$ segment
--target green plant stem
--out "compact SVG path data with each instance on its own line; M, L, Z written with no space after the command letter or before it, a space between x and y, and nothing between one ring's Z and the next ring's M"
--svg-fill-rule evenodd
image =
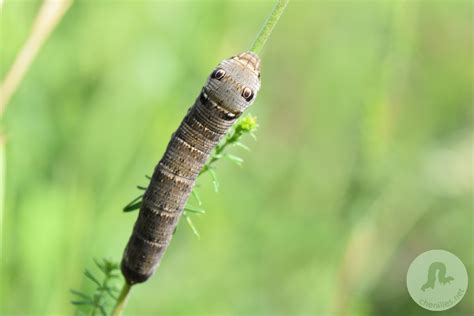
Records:
M221 158L226 148L230 145L232 145L238 142L244 133L251 133L257 127L256 122L255 124L255 119L250 116L247 116L246 120L250 120L250 124L254 124L256 125L244 127L241 125L242 121L236 125L235 129L231 133L226 136L225 141L221 144L217 145L214 152L211 157L211 158L205 165L202 169L199 175L200 175L212 169L212 165Z
M220 156L224 150L230 143L228 140L226 142L219 146L219 144L216 148L214 154L206 165L204 166L199 175L200 175L211 169L211 167L218 159L219 161Z
M277 1L271 13L264 24L252 46L251 51L252 51L258 54L260 53L271 34L274 28L279 20L285 9L290 0L277 0Z
M125 282L123 286L120 294L118 298L112 314L114 316L121 316L125 308L130 291L132 285L130 283L126 282Z

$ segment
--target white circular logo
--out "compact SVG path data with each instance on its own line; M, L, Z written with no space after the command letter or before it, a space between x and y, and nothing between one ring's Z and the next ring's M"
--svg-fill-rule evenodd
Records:
M463 263L456 255L444 250L429 250L416 257L408 269L406 282L409 294L416 303L427 310L436 311L442 311L451 308L461 301L467 290L468 282L468 277L466 269Z

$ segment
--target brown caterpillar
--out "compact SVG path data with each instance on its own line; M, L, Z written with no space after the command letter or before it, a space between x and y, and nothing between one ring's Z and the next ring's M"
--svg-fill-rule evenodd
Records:
M197 177L213 149L247 107L253 103L260 87L260 59L255 53L245 52L239 55L222 61L211 74L201 92L176 131L172 136L165 153L155 169L149 185L144 195L139 214L129 241L125 250L121 264L122 273L129 284L141 283L147 280L154 272L168 246L187 200L191 192Z

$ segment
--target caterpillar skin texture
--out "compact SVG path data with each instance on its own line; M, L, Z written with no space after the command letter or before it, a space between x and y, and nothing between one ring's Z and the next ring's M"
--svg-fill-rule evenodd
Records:
M254 101L260 86L260 58L252 52L246 52L222 61L211 74L201 92L176 131L172 136L164 155L156 167L149 185L144 195L139 214L129 241L126 247L121 264L121 268L127 282L131 284L144 282L154 273L169 244L185 205L194 185L196 179L213 149L237 119Z

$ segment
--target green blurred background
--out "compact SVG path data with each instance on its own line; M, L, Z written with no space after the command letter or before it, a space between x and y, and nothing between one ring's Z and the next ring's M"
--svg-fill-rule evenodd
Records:
M262 89L251 111L259 120L258 140L244 139L252 151L232 150L246 160L241 168L226 160L218 163L221 192L215 193L208 175L199 180L201 197L208 214L194 219L202 238L197 239L183 220L160 267L150 281L133 289L125 315L432 315L411 301L404 282L409 264L417 255L429 249L447 249L463 260L473 283L473 236L473 2L455 1L292 1L262 54ZM274 2L268 1L100 1L76 1L41 51L7 108L1 127L6 139L5 207L2 230L2 315L74 315L69 288L91 290L82 273L85 267L94 269L93 258L107 257L119 261L137 213L122 214L121 208L139 193L134 185L148 183L143 175L151 173L169 139L200 90L208 74L219 61L249 48ZM40 1L6 1L1 14L1 78L5 75L29 33ZM474 315L474 291L470 288L460 305L439 315Z

